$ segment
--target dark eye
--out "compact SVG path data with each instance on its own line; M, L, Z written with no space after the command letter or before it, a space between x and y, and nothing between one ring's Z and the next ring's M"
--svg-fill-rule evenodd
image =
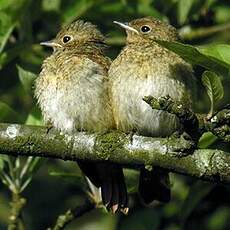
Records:
M149 26L145 25L141 27L141 32L146 33L150 32L151 30L151 28Z
M67 35L63 37L63 43L65 43L69 42L72 38L71 36Z

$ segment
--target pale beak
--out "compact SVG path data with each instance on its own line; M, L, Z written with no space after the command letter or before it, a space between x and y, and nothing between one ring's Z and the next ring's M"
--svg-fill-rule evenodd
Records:
M61 45L57 43L52 40L48 41L39 43L41 44L39 45L49 46L47 47L58 48L56 47L61 48L63 47Z
M135 29L132 27L127 24L129 23L122 23L117 21L113 21L113 23L117 24L123 28L127 30L133 31L134 32L138 34L140 33Z

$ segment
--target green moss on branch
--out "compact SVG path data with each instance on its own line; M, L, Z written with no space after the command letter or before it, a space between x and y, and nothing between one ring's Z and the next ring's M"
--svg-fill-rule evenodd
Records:
M132 168L141 167L149 165L158 166L174 172L194 176L198 178L217 182L230 183L230 153L217 150L206 149L204 150L196 150L191 154L189 154L194 147L194 142L184 139L183 136L179 138L156 138L133 135L131 139L129 135L114 131L106 133L96 133L76 132L73 136L69 135L62 135L53 129L48 132L44 127L7 124L0 124L0 153L16 156L24 155L25 156L36 156L54 158L66 160L71 160L75 161L79 159L94 161L108 161L121 164Z

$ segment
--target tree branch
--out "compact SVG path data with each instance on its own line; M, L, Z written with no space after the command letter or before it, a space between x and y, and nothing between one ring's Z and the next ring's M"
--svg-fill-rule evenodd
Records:
M78 132L73 135L62 135L53 129L50 130L44 127L19 125L17 124L0 124L0 153L15 156L36 156L54 158L73 161L80 159L94 161L108 161L126 165L133 168L147 166L159 166L173 172L194 176L198 178L217 182L230 183L230 153L219 150L205 149L196 150L190 154L195 145L190 140L186 140L182 137L178 138L156 138L139 136L135 135L131 136L126 134L115 131L104 133L94 133Z

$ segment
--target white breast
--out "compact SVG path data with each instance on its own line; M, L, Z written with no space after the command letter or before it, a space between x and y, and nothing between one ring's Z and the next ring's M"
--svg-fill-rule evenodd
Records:
M45 122L49 121L58 129L64 132L71 132L76 129L81 130L89 130L96 131L108 128L112 125L113 121L111 108L109 104L107 88L105 77L102 73L102 70L99 65L87 59L88 63L82 63L82 65L72 65L71 75L69 77L65 77L66 71L59 66L58 71L54 74L46 71L42 72L36 82L36 88L35 93L42 111Z
M136 130L143 135L156 136L165 136L169 135L180 127L178 120L175 116L168 113L156 110L152 110L152 108L142 100L144 96L153 96L157 98L168 95L175 100L180 100L183 98L185 90L185 86L180 82L169 76L170 73L167 66L163 69L159 71L155 68L156 71L154 73L154 67L146 66L145 77L142 71L133 71L137 68L133 68L130 63L129 66L125 65L126 71L122 71L123 68L119 68L115 70L110 70L109 75L111 78L111 83L113 107L115 116L115 120L118 128L127 131Z

